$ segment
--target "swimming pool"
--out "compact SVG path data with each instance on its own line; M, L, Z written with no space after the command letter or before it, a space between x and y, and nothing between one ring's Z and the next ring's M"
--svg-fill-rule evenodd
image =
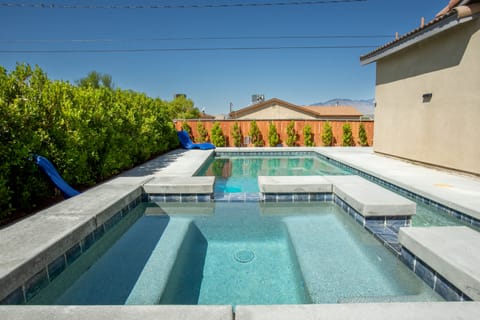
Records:
M275 152L218 152L197 170L196 176L216 176L215 192L219 194L252 193L259 193L258 180L258 176L305 176L346 175L359 174L356 170L337 163L314 152L293 152L289 151ZM381 183L382 186L409 199L417 204L417 213L412 219L412 226L417 227L444 226L456 226L467 225L477 230L479 229L438 208L427 204L410 194L399 193L397 189L393 189L388 185ZM367 174L361 174L364 178L371 179ZM379 184L378 178L372 181Z
M442 299L371 235L359 226L342 210L332 203L265 204L252 202L248 203L160 204L142 203L116 225L49 285L28 303L35 304L83 305L96 304L232 304L302 304L403 301L438 301Z
M209 159L199 170L196 175L199 176L216 176L215 192L222 193L231 193L244 192L248 193L259 192L257 180L257 176L306 176L317 175L321 176L328 175L346 175L350 173L318 157L313 152L297 152L288 154L278 155L278 153L267 153L246 155L243 153L217 153L215 157Z

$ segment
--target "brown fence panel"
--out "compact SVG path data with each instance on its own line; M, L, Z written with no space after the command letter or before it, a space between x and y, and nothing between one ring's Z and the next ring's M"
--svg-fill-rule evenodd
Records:
M181 130L182 124L186 122L191 128L194 141L198 141L199 133L198 135L197 125L199 122L203 124L209 135L209 139L211 139L211 130L214 123L218 121L226 138L226 145L230 147L234 146L232 134L235 122L238 122L243 137L248 137L250 128L251 120L192 120L176 120L175 125L177 130ZM368 120L364 121L356 120L331 120L327 122L331 124L334 139L333 146L342 146L343 125L348 122L351 127L354 140L355 146L360 146L359 137L359 127L362 122L367 134L368 146L373 146L374 121ZM315 146L323 146L321 137L323 128L325 124L326 120L294 120L295 124L294 128L297 134L296 146L304 146L303 128L307 125L311 125ZM280 138L280 143L286 147L287 135L287 128L291 120L255 120L262 135L265 146L269 146L268 141L268 130L270 122L274 123ZM251 144L242 144L242 146L247 147L254 146Z

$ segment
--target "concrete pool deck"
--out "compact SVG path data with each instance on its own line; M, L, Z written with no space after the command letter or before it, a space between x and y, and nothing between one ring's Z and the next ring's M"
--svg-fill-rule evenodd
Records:
M128 171L106 183L53 207L43 211L10 227L0 230L0 275L14 263L20 266L28 259L28 254L42 252L39 248L54 241L64 242L58 252L65 250L74 238L79 239L88 231L94 230L102 223L107 223L120 205L131 201L130 196L126 200L125 195L134 191L139 194L143 186L153 179L163 177L191 177L198 169L215 151L196 151L175 150L167 154ZM217 151L316 151L327 157L341 162L477 218L480 218L480 178L433 169L374 154L371 148L218 148ZM237 306L236 319L333 319L337 318L378 319L387 317L394 319L422 319L426 318L447 319L454 315L460 319L480 319L480 303L471 302L467 303L430 303L342 305L272 306ZM132 319L144 314L146 319L232 319L232 308L228 306L215 307L199 306L183 306L173 307L163 306L127 307L119 306L71 307L0 306L0 319L82 319L86 318L105 319ZM40 223L44 226L29 232L42 236L30 239L26 236L27 241L15 241L4 238L9 234L18 239L22 238L15 232L15 228L25 226L27 231L34 227L33 222L43 220L49 218L51 223ZM22 260L15 261L15 255L19 255ZM37 264L43 261L35 260Z

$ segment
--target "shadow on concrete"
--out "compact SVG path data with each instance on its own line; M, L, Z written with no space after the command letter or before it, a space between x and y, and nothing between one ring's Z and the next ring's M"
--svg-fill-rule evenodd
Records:
M158 171L169 166L183 156L188 150L182 149L177 149L165 154L160 156L154 159L137 166L134 168L119 175L121 177L139 177L151 175L158 173Z

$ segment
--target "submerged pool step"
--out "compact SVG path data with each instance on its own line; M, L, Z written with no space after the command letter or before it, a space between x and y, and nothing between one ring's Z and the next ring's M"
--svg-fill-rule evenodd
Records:
M259 202L261 199L261 194L257 192L253 193L241 192L237 193L215 193L214 196L214 201L217 202Z

